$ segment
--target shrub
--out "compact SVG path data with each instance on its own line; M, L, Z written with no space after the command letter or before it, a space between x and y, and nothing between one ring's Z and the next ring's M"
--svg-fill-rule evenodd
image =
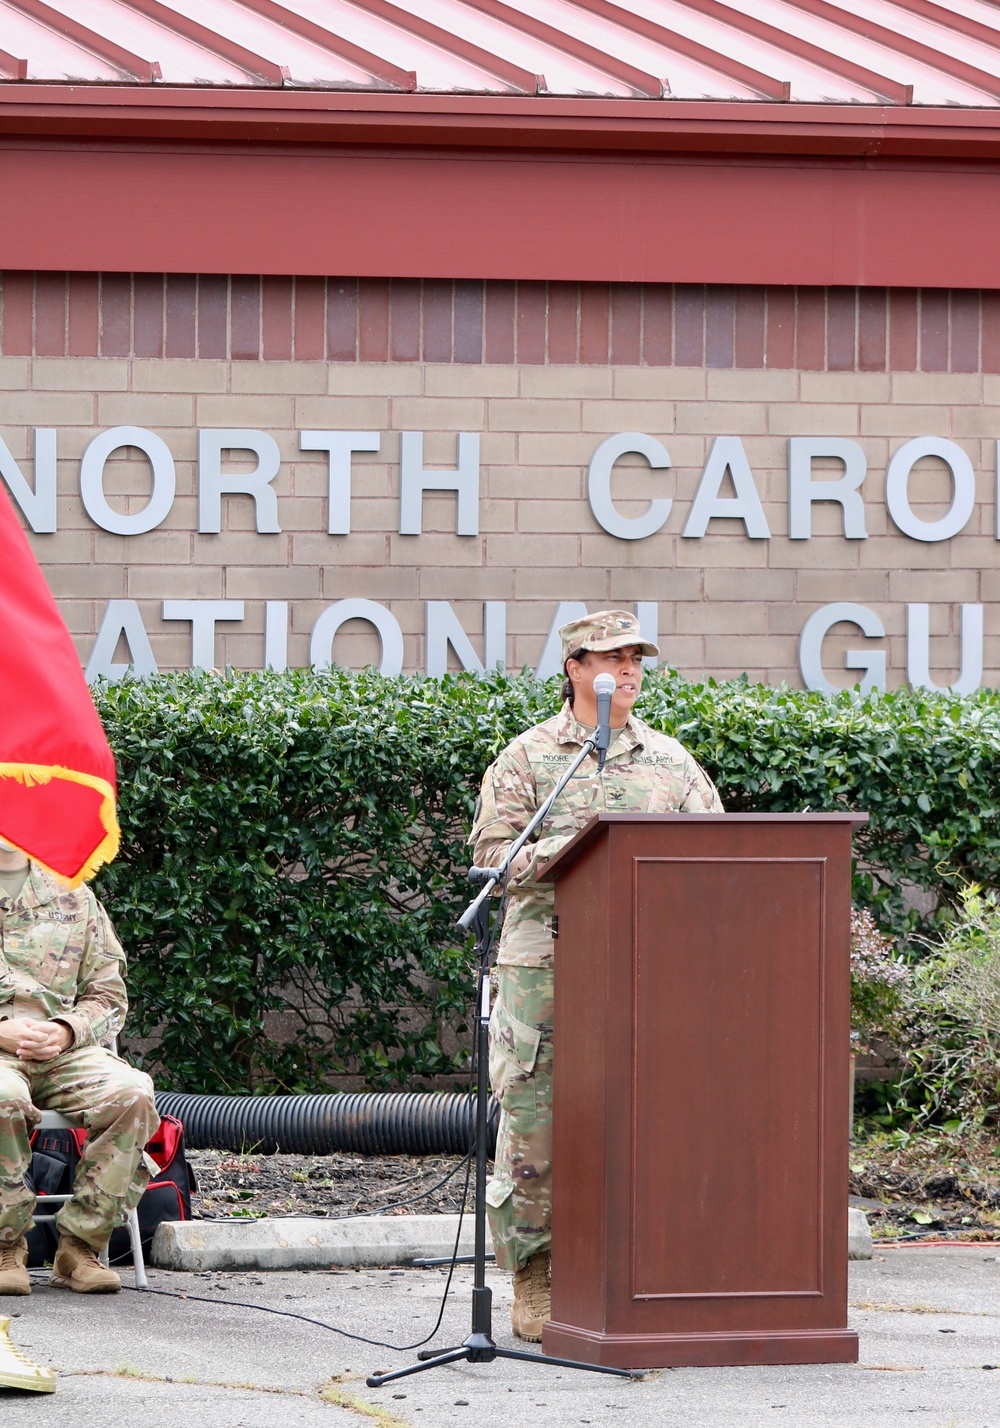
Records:
M689 684L670 673L643 692L642 716L678 735L715 777L729 811L813 811L847 809L868 812L870 821L855 834L855 902L872 910L879 924L898 937L929 932L948 921L966 882L1000 883L1000 698L990 689L962 697L905 688L862 698L855 690L831 696L752 684L744 678L724 683ZM929 892L940 904L930 912L919 912L910 894L913 887Z
M908 975L903 957L896 955L893 941L879 931L870 912L864 909L853 908L851 918L851 1017L852 1035L860 1050L869 1051L872 1037L893 1039L897 1034L904 993L903 987Z
M483 769L513 735L559 708L559 683L501 676L391 679L337 670L181 675L97 686L94 693L119 763L123 851L96 882L131 956L132 1031L151 1040L149 1056L168 1068L160 1081L188 1090L303 1090L346 1067L374 1085L415 1082L456 1069L471 980L468 950L453 923L468 898L466 837ZM995 883L1000 860L996 798L1000 727L997 697L988 692L963 698L906 691L863 699L850 692L833 698L736 682L694 684L667 670L649 676L638 711L647 721L679 736L713 775L730 810L864 809L871 820L858 834L855 897L893 934L932 931L966 882ZM942 907L921 916L907 899L907 885L940 892Z
M191 1091L305 1090L346 1065L375 1085L455 1070L445 1039L461 1033L471 984L468 952L454 925L466 892L460 872L482 761L518 727L535 721L547 692L529 684L482 686L471 680L397 681L366 674L292 672L285 674L180 674L98 687L96 698L118 761L123 849L96 882L129 952L133 1034L153 1040L146 1060L162 1062L161 1084Z
M985 894L973 884L962 891L958 916L937 946L914 968L903 990L903 1010L897 1039L903 1060L897 1110L915 1111L917 1121L958 1121L965 1129L997 1120L1000 1094L1000 900L995 892Z

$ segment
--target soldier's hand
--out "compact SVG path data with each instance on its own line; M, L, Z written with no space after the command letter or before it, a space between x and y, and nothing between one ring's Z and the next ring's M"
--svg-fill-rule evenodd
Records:
M31 1019L22 1017L13 1017L0 1020L0 1051L16 1054L21 1039L26 1029L35 1024Z
M22 1060L47 1061L55 1058L68 1048L72 1041L72 1032L67 1024L57 1021L44 1021L26 1020L22 1034L16 1049L17 1056Z
M532 860L534 849L532 845L526 844L516 854L509 868L509 875L512 879L518 877L526 871Z

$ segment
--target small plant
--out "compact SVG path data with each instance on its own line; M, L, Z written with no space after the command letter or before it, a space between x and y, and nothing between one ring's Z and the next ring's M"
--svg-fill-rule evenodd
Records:
M879 930L871 914L865 909L854 907L851 914L851 1011L852 1041L859 1050L868 1052L873 1035L894 1040L897 1033L899 1016L903 1001L902 988L908 974L903 958L894 954L894 942Z
M1000 896L994 891L984 892L980 886L972 883L961 891L957 917L929 955L915 966L903 994L901 1050L905 1061L899 1091L911 1108L916 1104L918 1120L942 1122L947 1130L997 1123L1000 1091Z

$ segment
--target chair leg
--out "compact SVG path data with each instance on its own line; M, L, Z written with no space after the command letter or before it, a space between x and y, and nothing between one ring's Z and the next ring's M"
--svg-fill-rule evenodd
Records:
M133 1208L129 1213L127 1221L131 1245L136 1286L137 1289L146 1289L148 1284L144 1263L139 1222L136 1209Z

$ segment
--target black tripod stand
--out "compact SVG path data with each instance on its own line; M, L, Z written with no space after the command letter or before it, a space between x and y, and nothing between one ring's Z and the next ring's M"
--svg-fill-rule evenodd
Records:
M486 1195L488 1128L488 1088L489 958L492 942L488 903L495 884L505 885L512 859L551 810L553 803L585 758L598 746L601 730L585 743L580 753L512 846L499 869L470 869L470 879L485 885L458 922L463 929L474 928L478 967L476 1052L477 1060L474 1272L471 1333L460 1345L441 1352L426 1349L417 1354L419 1362L402 1369L369 1377L366 1385L375 1388L398 1379L461 1360L473 1363L486 1363L505 1358L631 1378L643 1377L641 1371L606 1367L497 1346L492 1336L492 1291L485 1283L486 1243Z

